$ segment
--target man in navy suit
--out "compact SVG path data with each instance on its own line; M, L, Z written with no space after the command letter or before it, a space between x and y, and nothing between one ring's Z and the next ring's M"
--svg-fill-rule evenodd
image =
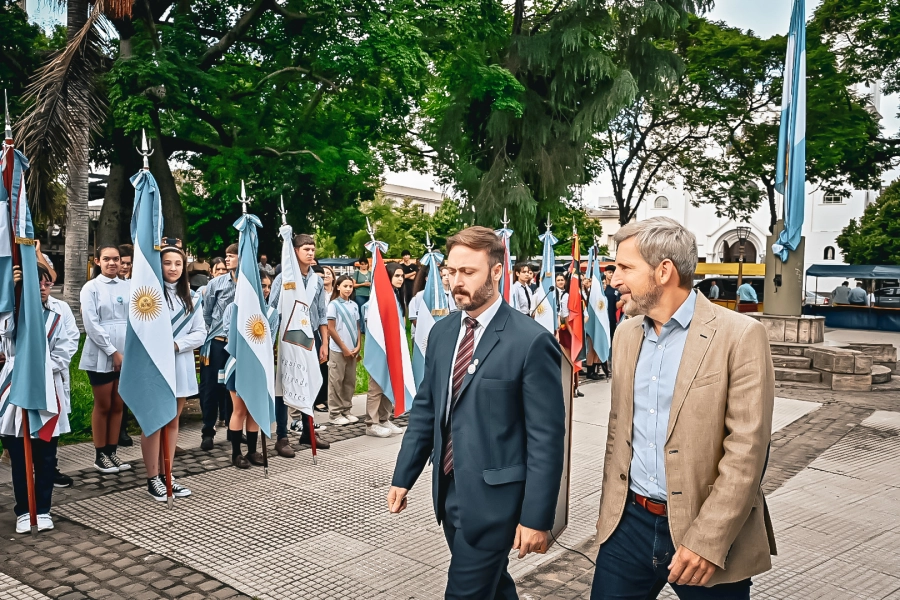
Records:
M447 263L453 295L459 311L433 325L426 354L424 379L417 392L387 498L390 511L397 514L407 506L407 495L428 461L434 461L432 491L435 511L452 553L445 596L449 599L513 599L519 597L507 568L510 548L518 549L520 559L531 552L544 553L549 546L563 466L564 454L565 412L561 383L560 348L554 337L532 319L512 309L499 294L505 246L490 228L472 226L447 239Z

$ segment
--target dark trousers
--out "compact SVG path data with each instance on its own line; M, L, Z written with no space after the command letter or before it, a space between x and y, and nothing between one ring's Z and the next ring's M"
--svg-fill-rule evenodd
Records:
M36 505L37 514L48 514L50 510L57 462L57 453L58 437L54 437L48 442L38 439L32 439L32 455L34 470ZM8 449L11 466L14 492L16 502L14 510L17 517L29 513L26 476L24 442L22 438L11 436L2 436L3 448Z
M328 402L328 362L327 359L324 363L320 363L320 372L322 376L322 384L318 394L314 402L314 406L321 404L327 406ZM322 340L317 329L315 335L315 349L318 356L322 346Z
M492 600L509 600L518 599L515 584L507 569L510 547L502 550L487 550L476 548L467 543L462 532L458 506L458 499L453 478L449 478L442 487L444 496L442 524L445 536L452 555L449 568L445 599L450 600L468 600L475 599Z
M225 348L226 342L218 340L212 340L208 365L201 365L200 372L199 395L203 424L201 437L214 437L217 418L221 414L227 426L232 412L232 402L230 394L226 387L218 381L219 371L225 368L225 364L229 356ZM219 406L224 406L224 414Z
M655 599L666 584L669 573L668 567L675 553L667 518L654 515L634 502L630 496L621 520L613 534L601 547L598 554L590 600L646 600ZM751 581L747 579L736 583L707 587L672 584L672 588L681 600L749 600Z

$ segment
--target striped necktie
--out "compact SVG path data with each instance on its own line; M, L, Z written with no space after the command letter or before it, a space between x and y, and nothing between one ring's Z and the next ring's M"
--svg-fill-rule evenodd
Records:
M476 319L469 317L464 317L466 331L458 349L452 376L452 390L450 410L446 430L446 437L442 465L443 474L448 475L453 469L452 435L450 423L452 416L452 412L458 399L462 383L474 353L474 332L478 324Z

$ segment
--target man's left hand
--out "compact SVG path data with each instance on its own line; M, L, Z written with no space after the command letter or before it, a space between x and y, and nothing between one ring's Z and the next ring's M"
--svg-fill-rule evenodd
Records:
M543 554L547 551L549 544L549 532L531 529L520 524L517 527L513 549L519 550L518 559L524 558L528 554L532 552Z
M669 567L670 573L668 579L669 584L676 583L680 585L703 586L710 580L716 569L715 565L682 545L677 550Z

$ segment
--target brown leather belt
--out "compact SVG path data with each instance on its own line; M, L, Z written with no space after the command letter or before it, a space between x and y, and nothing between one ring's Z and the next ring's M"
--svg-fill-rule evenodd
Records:
M643 496L637 493L631 492L635 502L649 512L657 516L667 517L667 504L663 502L659 502Z

